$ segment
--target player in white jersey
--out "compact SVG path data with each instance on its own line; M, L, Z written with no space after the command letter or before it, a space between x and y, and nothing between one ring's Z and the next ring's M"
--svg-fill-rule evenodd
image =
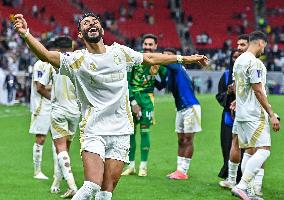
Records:
M39 179L48 179L48 177L44 175L41 171L41 167L43 148L46 136L50 129L50 118L51 104L50 100L51 82L51 77L52 67L49 63L38 60L34 65L32 78L31 93L31 102L30 106L32 114L31 117L31 122L29 132L35 135L35 142L33 146L33 151L34 173L34 178Z
M118 182L125 162L128 162L128 153L130 145L130 134L133 134L133 123L128 96L127 69L131 69L132 65L147 64L167 64L179 62L185 64L194 63L198 63L202 65L207 65L208 61L207 57L202 55L185 56L167 55L156 53L139 53L125 46L115 43L110 46L104 45L103 40L104 31L101 25L99 18L93 13L89 13L82 16L78 24L78 37L86 44L86 49L76 51L63 54L55 51L49 51L29 33L26 21L21 14L16 14L14 24L15 28L25 40L28 45L39 58L52 64L55 68L59 68L60 72L68 76L75 85L77 95L82 106L82 112L83 118L80 124L81 138L81 151L84 167L85 180L83 185L78 191L72 199L75 200L82 200L91 199L96 196L96 200L108 200L112 198L112 193Z
M56 158L58 162L58 170L55 169L54 180L51 189L51 193L58 193L60 190L60 181L64 178L67 182L69 189L60 197L65 198L69 198L73 196L77 192L77 188L71 168L71 164L69 154L69 149L75 133L77 129L80 118L80 112L74 86L70 79L66 76L55 72L52 74L53 84L51 96L52 105L51 116L51 131L54 144L55 144L57 156ZM66 36L61 36L55 38L52 42L55 50L62 52L73 51L72 44L72 39Z
M254 199L261 199L250 192L252 181L265 161L270 156L270 148L271 144L269 124L269 117L274 131L278 131L280 127L279 121L273 112L271 107L268 102L265 91L266 71L258 61L256 57L260 56L264 51L267 41L265 34L259 31L254 31L249 36L249 46L247 51L239 56L235 62L233 72L235 80L236 92L236 115L233 128L233 132L238 133L238 139L240 148L243 148L249 156L242 160L243 175L240 182L232 189L232 193L240 198L245 200Z

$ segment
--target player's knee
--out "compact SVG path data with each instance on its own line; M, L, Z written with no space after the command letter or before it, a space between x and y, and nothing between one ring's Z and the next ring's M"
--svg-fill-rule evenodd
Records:
M42 145L44 144L45 140L46 137L43 135L38 134L37 136L36 134L36 143Z

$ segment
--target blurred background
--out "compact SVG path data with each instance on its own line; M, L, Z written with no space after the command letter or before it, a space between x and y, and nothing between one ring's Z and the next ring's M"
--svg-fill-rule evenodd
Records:
M115 42L126 45L136 50L141 50L141 35L148 33L152 33L158 36L159 51L170 47L178 49L181 55L187 55L198 53L207 55L210 59L210 64L207 70L201 70L199 66L195 65L186 66L189 71L197 93L216 93L220 77L229 64L231 50L235 48L238 35L251 32L255 30L261 30L269 35L269 43L265 53L261 58L268 70L267 85L268 91L273 94L284 94L283 74L284 70L284 0L243 0L239 1L233 0L1 0L0 7L0 103L10 105L16 103L29 103L32 66L38 60L28 49L21 38L14 31L10 20L15 13L21 13L25 16L31 33L44 42L57 35L70 35L74 40L77 49L82 48L82 43L77 38L77 22L82 13L93 12L99 15L102 20L105 31L104 42L109 45Z

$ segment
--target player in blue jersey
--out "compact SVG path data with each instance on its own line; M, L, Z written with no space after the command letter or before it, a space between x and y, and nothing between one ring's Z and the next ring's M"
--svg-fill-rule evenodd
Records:
M168 72L167 75L167 80L166 84L168 89L172 92L177 110L176 117L176 129L178 140L177 170L167 175L167 178L180 180L189 179L187 174L193 154L194 150L194 144L193 144L195 133L200 132L201 130L201 108L199 102L195 96L194 91L192 86L192 82L185 68L182 64L179 63L167 65ZM164 54L175 55L177 50L170 48L164 50Z

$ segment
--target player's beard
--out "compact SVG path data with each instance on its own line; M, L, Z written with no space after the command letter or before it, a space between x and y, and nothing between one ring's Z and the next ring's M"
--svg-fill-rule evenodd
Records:
M82 35L83 33L83 39L90 43L98 43L101 39L103 37L102 28L98 28L98 32L99 34L98 36L90 37L89 37L88 33L90 29L88 29L84 31L83 31Z
M148 53L152 53L156 51L153 49L144 48L143 51L143 52Z

